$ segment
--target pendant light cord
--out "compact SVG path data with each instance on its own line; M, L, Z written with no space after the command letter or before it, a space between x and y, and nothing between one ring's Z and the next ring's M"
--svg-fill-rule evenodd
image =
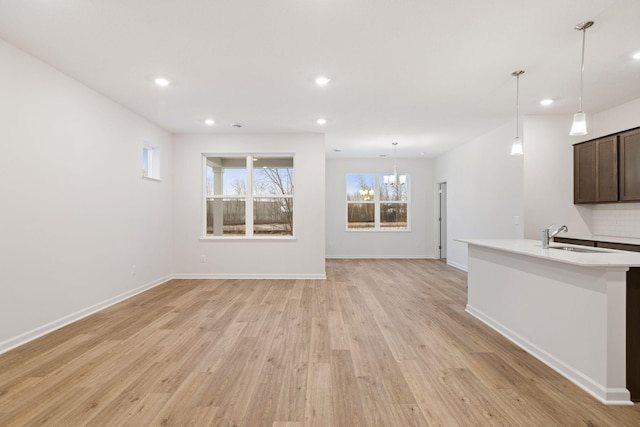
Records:
M583 35L582 47L581 66L580 89L579 104L579 112L583 112L582 108L583 88L584 63L585 51L586 29L589 27L586 27L582 29Z
M584 74L585 54L586 34L586 30L591 27L595 23L592 21L585 21L576 25L574 28L575 29L583 32L582 46L581 59L580 86L579 107L579 113L583 112L582 106L583 90L583 78Z
M519 79L520 75L524 73L526 71L520 70L512 72L514 73L511 74L516 77L516 138L520 137L519 136Z
M519 137L519 80L520 74L519 72L516 76L517 81L516 98L516 137Z

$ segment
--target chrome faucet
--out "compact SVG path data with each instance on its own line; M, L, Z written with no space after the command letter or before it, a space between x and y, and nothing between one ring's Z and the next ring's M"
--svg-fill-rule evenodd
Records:
M566 225L564 225L559 228L555 231L550 233L550 231L553 226L553 224L548 227L542 230L542 248L544 249L548 249L549 247L549 243L550 239L552 239L557 235L562 232L568 232L568 229Z

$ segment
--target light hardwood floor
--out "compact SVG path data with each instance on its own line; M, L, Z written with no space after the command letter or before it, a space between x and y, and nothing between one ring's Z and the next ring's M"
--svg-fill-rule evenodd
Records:
M308 426L485 426L640 426L640 408L605 406L466 313L466 274L434 260L327 260L328 280L174 280L0 356L0 426L50 425L57 426L179 426L196 425L297 427Z

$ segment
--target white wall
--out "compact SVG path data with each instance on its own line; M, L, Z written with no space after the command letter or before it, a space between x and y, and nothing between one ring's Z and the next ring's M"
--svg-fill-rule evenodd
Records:
M327 240L326 253L328 258L431 258L436 257L434 230L434 196L433 161L429 159L397 159L399 173L410 175L410 231L380 231L374 232L346 231L346 175L352 173L390 173L393 168L393 159L328 159L326 167L326 196Z
M171 274L171 141L168 133L36 59L0 40L0 171L0 273L0 352L8 349L163 280ZM163 161L161 182L142 180L142 145L145 140L161 148ZM136 266L136 275L132 275L132 265Z
M467 265L467 245L454 240L460 238L522 238L524 215L522 205L523 177L523 157L510 155L511 143L514 136L514 124L510 123L488 133L437 158L435 164L435 182L447 182L447 263L466 270ZM523 138L525 157L529 155L530 146L527 138ZM519 224L514 224L515 216L519 217Z
M318 278L325 277L325 221L324 198L325 155L324 136L319 134L239 134L197 135L178 135L174 137L173 153L174 157L174 228L173 247L174 273L180 277L275 277ZM244 239L201 240L202 234L203 178L202 153L236 154L241 153L293 153L295 170L294 219L295 240L259 238L250 240ZM200 262L204 254L206 262Z
M527 142L527 150L524 157L524 168L525 184L524 188L525 230L525 238L540 239L542 229L555 223L555 227L567 225L572 235L588 235L592 226L592 214L591 207L573 204L573 144L581 141L569 135L572 116L526 116L524 120L523 140ZM583 141L590 138L580 137Z
M639 98L607 110L588 116L589 130L589 135L581 137L584 141L615 133L640 126L640 98Z

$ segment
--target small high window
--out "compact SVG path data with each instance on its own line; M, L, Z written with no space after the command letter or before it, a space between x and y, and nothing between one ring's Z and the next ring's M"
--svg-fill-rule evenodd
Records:
M159 148L150 145L145 143L142 150L142 176L146 178L156 179L160 180L160 159Z

